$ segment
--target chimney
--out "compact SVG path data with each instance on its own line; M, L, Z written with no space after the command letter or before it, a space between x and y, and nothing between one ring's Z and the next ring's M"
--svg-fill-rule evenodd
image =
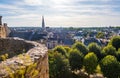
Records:
M0 16L0 25L2 25L2 16Z

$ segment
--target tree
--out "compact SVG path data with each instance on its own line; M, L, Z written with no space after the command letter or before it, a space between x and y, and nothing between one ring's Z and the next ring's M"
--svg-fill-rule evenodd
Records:
M60 53L65 56L67 57L65 48L62 46L58 46L54 48L54 52L56 52Z
M96 38L104 38L105 34L102 32L98 32L96 36Z
M68 59L64 58L66 57L60 53L56 52L49 52L49 66L50 78L64 78L69 77L70 72L69 71L69 63Z
M119 78L120 73L119 75L120 67L119 63L116 58L116 57L111 55L107 55L107 56L103 58L100 64L101 70L103 73L105 77L110 78Z
M97 56L92 52L88 53L84 58L84 62L85 70L86 70L88 74L93 74L94 73L98 63L97 64L98 59L97 61Z
M72 70L75 71L73 70L78 70L82 68L83 64L83 54L76 49L75 49L70 52L69 61L71 67L71 71Z
M71 48L67 46L64 46L64 49L66 50L66 54L68 58L69 57Z
M97 45L99 44L96 43L90 43L88 46L89 52L94 52L97 56L100 60L101 58L101 47Z
M85 56L88 52L88 50L85 45L79 42L77 42L71 47L74 49L76 49L83 53Z
M120 47L116 53L116 57L119 62L120 62Z
M113 45L112 46L116 48L117 51L120 47L120 36L116 36L111 39L109 44Z
M70 52L71 48L67 46L64 47L64 48L68 54Z
M112 55L116 56L116 49L111 45L107 45L109 46L104 47L102 52L104 56L108 55Z

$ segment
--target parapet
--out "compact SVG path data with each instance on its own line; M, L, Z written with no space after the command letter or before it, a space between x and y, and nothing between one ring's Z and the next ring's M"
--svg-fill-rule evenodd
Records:
M48 56L47 52L48 50L45 45L43 45L39 43L33 41L29 41L17 38L7 38L5 39L1 38L0 41L0 51L4 51L0 53L3 53L1 54L0 55L4 54L3 55L7 53L9 58L9 54L13 54L13 56L10 55L10 58L0 62L0 78L16 78L17 75L17 78L22 78L24 75L24 78L49 78L49 71L48 60Z

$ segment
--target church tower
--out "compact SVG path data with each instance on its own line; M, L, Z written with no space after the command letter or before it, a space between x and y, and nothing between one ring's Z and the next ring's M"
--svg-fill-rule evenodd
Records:
M43 17L42 15L42 27L44 30L45 26L44 15Z

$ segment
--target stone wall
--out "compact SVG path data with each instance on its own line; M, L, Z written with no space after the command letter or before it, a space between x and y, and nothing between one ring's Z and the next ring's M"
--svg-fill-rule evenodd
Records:
M0 38L6 38L6 30L4 26L0 25Z
M0 39L0 50L3 50L4 52L2 54L6 51L9 55L10 54L12 50L14 52L12 53L19 51L17 52L21 51L20 52L24 49L26 50L26 54L25 52L17 55L11 58L4 60L6 61L1 61L0 66L0 78L23 78L21 77L26 78L49 78L49 74L48 57L47 50L48 50L45 46L36 42L23 40L21 39L13 38L15 39L11 38L6 38L8 39Z
M26 43L24 40L16 39L16 40L12 38L8 38L4 39L5 38L0 38L0 55L5 54L7 53L9 56L9 58L22 53L25 51L27 51L31 48L34 47L34 44L28 43L30 42Z

